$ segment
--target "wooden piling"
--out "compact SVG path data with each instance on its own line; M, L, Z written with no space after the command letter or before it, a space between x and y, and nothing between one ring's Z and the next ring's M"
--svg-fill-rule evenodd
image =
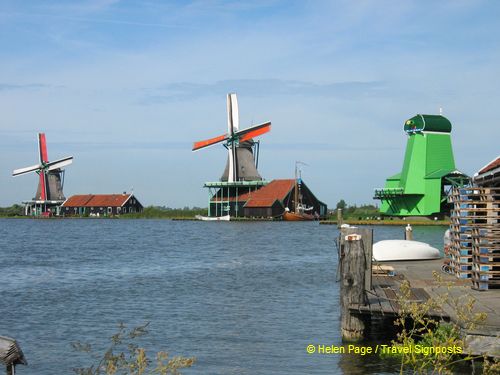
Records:
M343 223L343 212L341 208L338 208L337 211L337 227L340 229Z
M406 228L405 229L405 240L413 240L413 234L412 230L413 230L410 224L407 224Z
M372 229L348 228L341 229L340 256L341 284L340 288L341 310L341 331L343 340L348 341L358 341L364 339L365 323L361 316L351 311L350 308L352 304L363 305L367 303L366 290L371 283L371 247L372 241L371 237L372 233ZM370 275L367 281L367 271Z

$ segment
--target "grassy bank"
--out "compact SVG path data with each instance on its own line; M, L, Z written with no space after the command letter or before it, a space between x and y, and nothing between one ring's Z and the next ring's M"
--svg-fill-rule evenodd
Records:
M142 213L132 213L121 215L120 218L129 219L194 219L196 215L207 215L207 208L197 208L199 207L189 208L177 209L154 206L150 206L145 208Z

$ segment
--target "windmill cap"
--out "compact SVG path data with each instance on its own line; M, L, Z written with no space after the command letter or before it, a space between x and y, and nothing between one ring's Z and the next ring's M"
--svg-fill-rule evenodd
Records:
M425 131L429 131L445 133L451 133L452 127L451 122L445 117L441 115L433 115L417 114L417 115L405 121L404 127L404 131L410 134Z

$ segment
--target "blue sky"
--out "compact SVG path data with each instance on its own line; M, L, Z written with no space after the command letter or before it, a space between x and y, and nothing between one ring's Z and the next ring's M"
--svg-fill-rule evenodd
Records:
M195 1L129 1L107 0L71 1L2 1L0 5L0 205L5 206L33 197L38 183L35 174L11 178L12 170L37 163L36 132L46 132L50 160L73 154L75 163L67 168L65 194L135 192L144 205L206 206L207 195L202 183L219 179L225 166L226 152L222 146L191 153L192 142L225 133L226 125L226 92L238 93L241 127L270 120L273 125L272 131L262 137L259 171L266 178L292 178L296 159L306 163L302 177L319 198L333 207L341 198L350 203L372 203L373 188L382 187L386 178L400 171L406 142L402 123L417 113L438 114L440 106L453 125L453 143L457 167L470 175L499 154L500 127L496 124L500 99L500 2L463 0L444 1L406 0L295 1L275 0L243 2L217 0Z

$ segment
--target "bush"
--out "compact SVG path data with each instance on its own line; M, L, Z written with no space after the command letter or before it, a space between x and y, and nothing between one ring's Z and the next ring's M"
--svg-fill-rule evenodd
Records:
M188 358L177 356L170 358L168 352L162 351L156 353L155 362L148 357L145 349L138 346L135 342L136 338L146 335L148 332L147 328L149 323L128 330L122 322L118 328L118 332L111 337L111 343L109 347L103 355L92 353L93 350L91 345L87 343L83 344L79 342L72 343L73 349L82 352L88 353L98 360L89 367L73 368L74 373L78 375L109 375L122 374L139 375L156 374L165 375L169 374L174 375L180 375L179 369L191 367L195 362L195 357Z

